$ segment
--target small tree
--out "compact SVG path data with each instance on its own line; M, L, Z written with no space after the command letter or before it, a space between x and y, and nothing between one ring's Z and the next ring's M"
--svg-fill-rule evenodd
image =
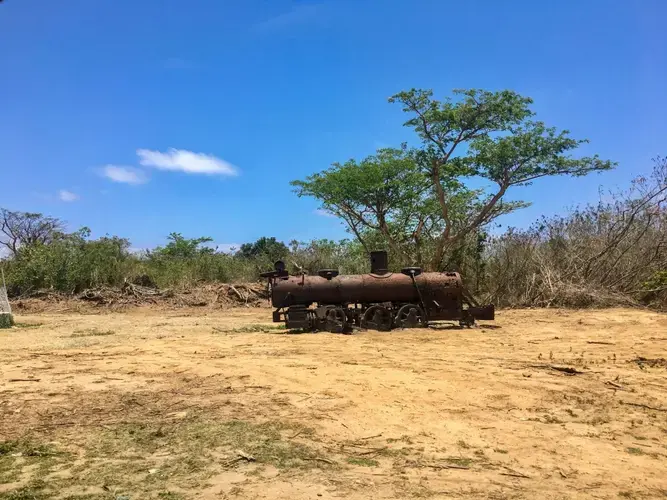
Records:
M611 169L614 165L597 157L572 158L569 153L588 141L572 139L567 131L560 132L532 119L531 99L510 91L490 92L479 90L459 90L454 92L455 99L433 100L431 91L413 89L393 96L389 101L399 103L411 117L405 124L416 130L422 145L416 148L385 149L359 162L351 160L343 164L336 163L329 169L293 183L299 196L312 196L321 201L324 207L342 218L356 237L364 244L363 231L379 232L393 251L431 269L441 269L446 254L463 243L467 236L501 216L527 206L525 202L507 202L505 196L511 187L527 185L541 177L560 175L582 176L591 172ZM472 178L481 178L495 185L495 189L470 189L465 181Z

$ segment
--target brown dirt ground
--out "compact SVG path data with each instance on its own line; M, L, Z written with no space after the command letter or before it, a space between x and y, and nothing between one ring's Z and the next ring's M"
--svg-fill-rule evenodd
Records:
M0 499L175 499L480 498L656 498L667 496L667 316L641 310L502 310L495 321L464 331L449 325L388 333L366 332L349 336L330 334L287 334L270 323L269 309L215 311L138 308L120 313L19 315L17 328L0 331ZM570 375L552 367L573 367L581 373Z

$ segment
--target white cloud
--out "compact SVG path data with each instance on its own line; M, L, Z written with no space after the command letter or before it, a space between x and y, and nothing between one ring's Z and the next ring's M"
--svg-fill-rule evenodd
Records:
M317 4L302 4L294 7L289 11L278 15L256 24L255 29L259 31L264 32L279 30L289 26L307 23L315 19L322 6Z
M143 184L149 181L148 180L147 176L140 170L130 167L112 165L108 165L103 168L101 174L105 177L114 182L135 185Z
M58 195L60 200L66 202L72 202L77 201L80 197L76 194L72 192L65 190L60 190Z
M326 217L336 217L336 215L324 209L320 208L314 211L315 214Z
M199 174L233 176L238 175L238 171L235 166L215 156L201 153L195 153L191 151L169 148L166 153L145 149L137 149L137 155L139 156L141 165L169 171L180 171L191 174Z

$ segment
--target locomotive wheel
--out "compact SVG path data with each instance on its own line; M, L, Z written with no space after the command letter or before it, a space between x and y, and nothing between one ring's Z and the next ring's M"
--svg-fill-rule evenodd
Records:
M364 313L361 323L362 328L380 331L390 331L393 324L393 318L390 310L384 307L375 305L368 308Z
M347 318L345 312L342 308L338 307L334 307L326 310L325 327L326 331L334 333L343 333L347 328Z
M459 321L459 323L460 327L465 328L471 328L476 325L475 324L475 320L473 316L467 311L464 311L463 316Z
M426 326L426 320L422 308L417 305L411 304L406 304L399 309L395 319L395 325L400 328L417 328Z

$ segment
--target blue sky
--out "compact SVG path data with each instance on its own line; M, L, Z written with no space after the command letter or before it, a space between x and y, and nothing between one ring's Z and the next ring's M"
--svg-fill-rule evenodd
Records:
M431 88L442 98L454 88L512 89L534 98L539 119L592 141L581 154L596 154L620 162L616 171L581 179L543 180L514 193L535 204L502 222L523 227L542 214L555 214L574 204L598 199L598 186L623 187L633 176L650 171L652 156L667 154L667 33L667 1L596 0L551 2L339 0L317 2L276 0L233 2L206 0L5 0L0 6L0 206L17 210L39 211L64 218L72 228L89 225L95 237L106 233L127 236L137 248L159 245L172 230L192 237L210 235L218 244L243 243L264 235L286 240L346 236L336 219L316 214L317 202L295 197L288 182L328 167L331 162L366 156L379 147L414 139L398 106L386 103L388 96L410 87Z

